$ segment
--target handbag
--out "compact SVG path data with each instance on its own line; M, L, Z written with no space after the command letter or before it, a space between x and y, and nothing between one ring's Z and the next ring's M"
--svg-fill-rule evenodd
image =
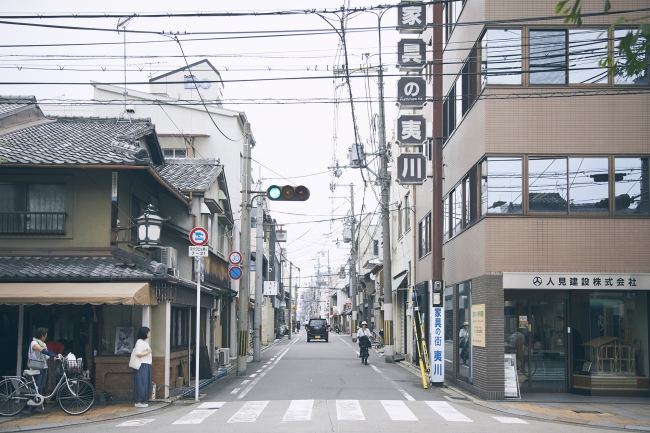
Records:
M137 356L134 349L131 354L129 365L129 367L135 370L139 370L139 369L141 365L141 358Z
M43 370L47 368L47 363L44 356L40 353L35 352L30 345L28 356L27 367L33 370Z

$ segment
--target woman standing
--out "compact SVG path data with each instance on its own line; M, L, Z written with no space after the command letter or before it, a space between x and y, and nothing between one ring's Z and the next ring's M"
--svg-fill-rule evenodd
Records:
M151 392L151 386L152 374L151 370L152 358L152 350L147 341L151 335L150 327L141 327L138 333L138 339L133 350L136 356L142 361L139 369L134 370L133 381L133 398L135 401L135 407L143 408L148 406L147 402Z
M50 357L56 357L55 353L48 349L45 342L47 338L49 330L48 328L40 327L35 331L33 340L29 346L28 355L28 366L29 368L30 360L40 362L43 366L38 375L34 376L37 387L40 393L43 387L43 383L46 376L48 366L47 365L47 359Z

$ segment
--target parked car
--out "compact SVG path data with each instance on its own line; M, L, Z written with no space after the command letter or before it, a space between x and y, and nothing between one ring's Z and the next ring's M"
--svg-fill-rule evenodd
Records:
M309 342L313 339L322 340L328 341L329 326L325 319L315 318L311 318L307 326L307 342Z

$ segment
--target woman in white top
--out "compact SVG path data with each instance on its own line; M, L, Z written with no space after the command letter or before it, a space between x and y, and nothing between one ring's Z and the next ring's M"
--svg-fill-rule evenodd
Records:
M140 369L134 370L133 381L133 398L135 401L135 407L148 407L147 402L151 392L152 372L151 368L152 360L152 350L146 340L151 337L151 330L147 327L141 327L138 333L138 339L133 350L136 356L140 358L141 362Z

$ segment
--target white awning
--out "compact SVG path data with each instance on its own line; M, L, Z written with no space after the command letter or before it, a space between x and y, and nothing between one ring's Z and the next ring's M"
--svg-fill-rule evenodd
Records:
M98 305L104 304L113 305L157 305L157 300L151 284L147 282L108 282L66 283L44 283L0 283L0 304L13 305L25 304L30 305L72 304L79 305L87 304Z

